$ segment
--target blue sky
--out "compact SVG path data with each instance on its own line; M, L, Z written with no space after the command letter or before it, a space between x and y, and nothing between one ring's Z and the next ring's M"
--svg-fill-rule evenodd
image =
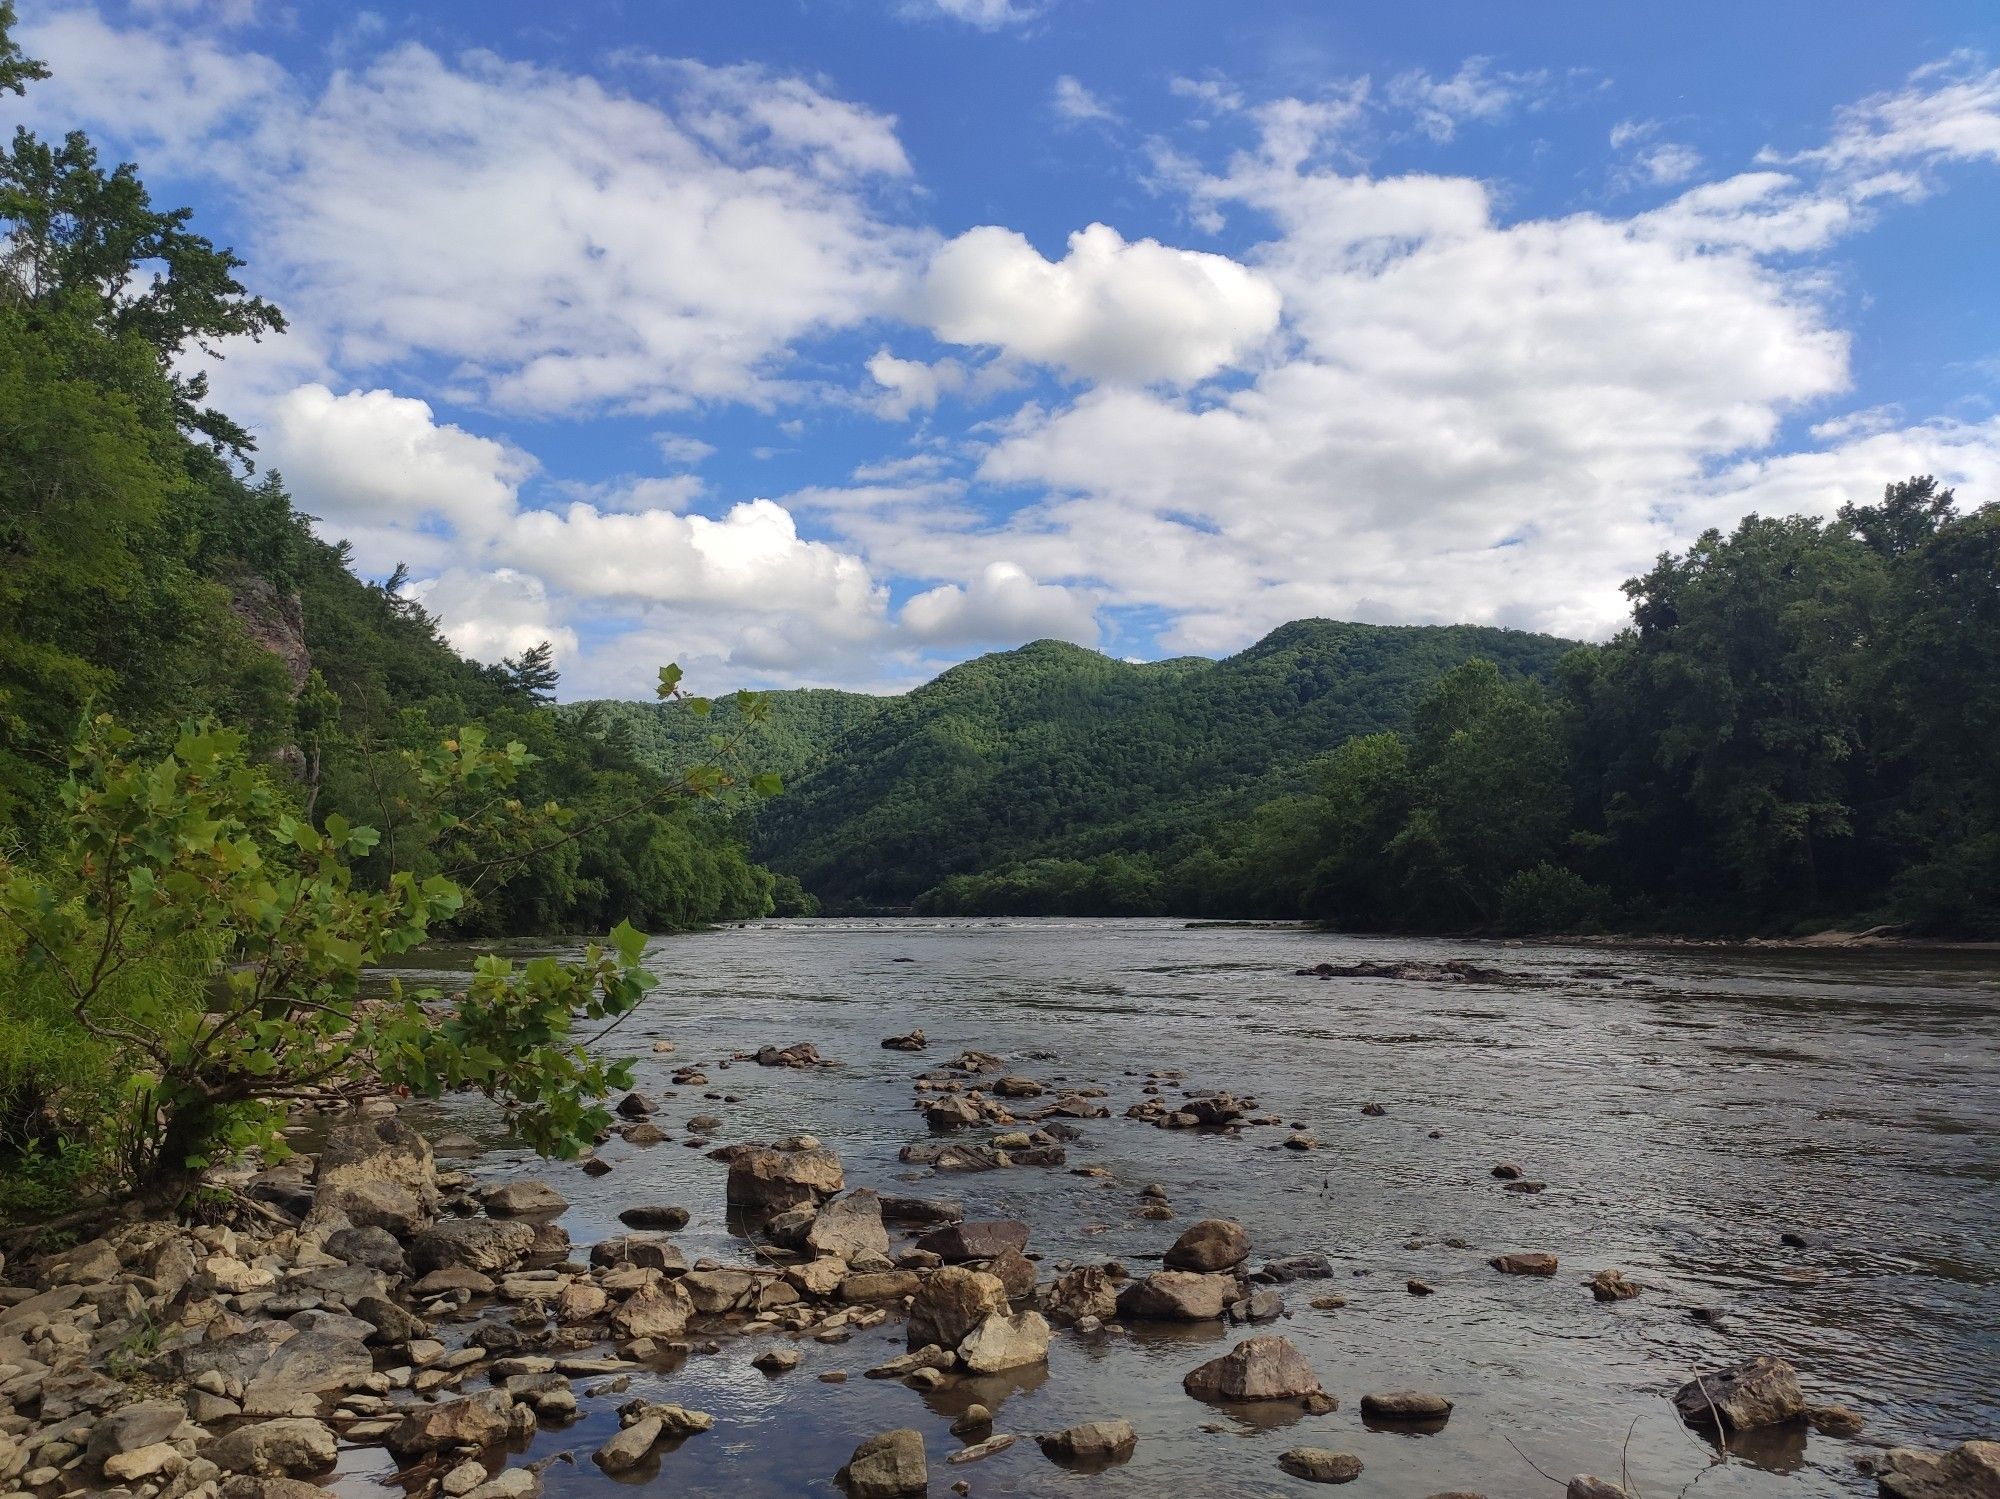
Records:
M1485 622L1600 637L1621 619L1619 583L1658 553L1751 510L1823 513L1914 471L1938 472L1974 502L2000 498L2000 284L1990 270L2000 194L2000 11L1987 4L1216 6L1161 0L840 0L820 3L312 6L265 0L22 1L21 38L57 75L8 109L42 131L81 125L240 254L294 322L286 338L227 352L215 384L308 509L377 577L399 561L460 646L487 659L552 639L571 695L644 695L661 660L680 659L699 688L813 684L896 689L976 652L1053 634L1132 657L1236 650L1290 617Z

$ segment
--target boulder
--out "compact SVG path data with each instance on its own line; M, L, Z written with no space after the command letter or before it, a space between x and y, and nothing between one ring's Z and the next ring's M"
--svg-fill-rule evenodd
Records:
M618 1114L628 1119L644 1119L657 1112L657 1105L647 1094L634 1090L623 1096L615 1107Z
M1947 1452L1937 1453L1908 1448L1891 1449L1880 1462L1876 1474L1879 1490L1890 1499L2000 1499L2000 1441L1969 1441Z
M1092 1470L1123 1462L1130 1458L1136 1447L1137 1435L1130 1422L1122 1418L1086 1423L1036 1437L1041 1449L1050 1459L1063 1465Z
M760 1286L768 1279L743 1269L721 1268L692 1270L673 1285L683 1291L697 1313L712 1316L754 1308Z
M1439 1422L1448 1418L1453 1408L1451 1401L1433 1392L1405 1390L1364 1394L1360 1407L1364 1416L1382 1422Z
M1018 1220L974 1220L954 1222L924 1235L917 1240L917 1248L937 1255L949 1265L994 1259L1005 1250L1025 1251L1030 1232L1028 1224Z
M1488 1260L1491 1267L1503 1274L1520 1276L1551 1277L1558 1273L1559 1263L1557 1256L1543 1252L1518 1252L1499 1255Z
M1003 1284L997 1277L981 1272L954 1267L937 1270L922 1282L911 1306L907 1328L907 1346L914 1349L933 1344L954 1349L991 1314L1008 1312L1008 1298Z
M1239 1284L1234 1277L1164 1269L1126 1286L1117 1297L1117 1311L1123 1316L1144 1320L1198 1321L1221 1319L1228 1304L1239 1297Z
M1244 1262L1250 1254L1250 1241L1244 1229L1232 1220L1206 1219L1196 1223L1183 1232L1162 1258L1166 1269L1210 1273L1230 1269Z
M547 1183L533 1180L517 1180L486 1189L479 1194L479 1200L489 1215L496 1217L512 1217L546 1215L551 1216L564 1212L569 1205L566 1199Z
M802 1354L795 1348L786 1347L766 1350L752 1359L752 1367L768 1375L790 1372L797 1369L802 1362Z
M1046 1362L1050 1337L1050 1325L1038 1312L1028 1311L1017 1314L991 1313L957 1345L959 1360L974 1374L987 1374Z
M889 1239L883 1220L880 1197L871 1189L861 1188L834 1199L821 1208L804 1238L805 1249L815 1257L832 1257L853 1261L869 1255L887 1256Z
M963 1205L952 1201L900 1196L886 1196L881 1199L882 1213L885 1221L911 1225L928 1225L952 1223L964 1219Z
M469 1218L443 1220L417 1234L410 1245L410 1261L419 1274L450 1267L469 1269L485 1274L511 1269L531 1252L534 1242L534 1229L524 1222Z
M249 1383L243 1399L246 1413L286 1414L304 1397L357 1387L373 1373L373 1357L360 1339L324 1331L304 1331L278 1346Z
M387 1447L400 1458L408 1459L462 1447L481 1448L505 1438L511 1429L513 1400L502 1390L487 1390L475 1395L432 1404L409 1407L385 1437Z
M612 1312L611 1327L620 1338L676 1339L683 1333L694 1310L693 1302L678 1280L648 1285L633 1293Z
M929 1485L923 1435L915 1429L904 1428L881 1433L862 1442L854 1451L847 1465L840 1469L835 1479L845 1490L850 1499L901 1499L905 1496L925 1494Z
M102 1467L105 1478L115 1483L130 1483L179 1472L188 1462L174 1444L162 1441L121 1453L107 1459Z
M1627 1278L1618 1269L1606 1269L1596 1273L1588 1283L1595 1299L1600 1302L1612 1302L1637 1297L1640 1293L1641 1287Z
M910 1032L882 1039L881 1046L885 1049L912 1052L923 1050L928 1044L924 1032L920 1027Z
M365 1342L377 1345L401 1344L422 1336L427 1329L425 1322L384 1296L370 1295L356 1299L351 1309L355 1317L369 1325L370 1331L363 1335Z
M986 1115L977 1104L959 1095L948 1095L929 1102L924 1111L926 1124L933 1129L942 1130L976 1126L986 1121Z
M1197 1367L1184 1377L1183 1387L1188 1394L1204 1400L1227 1402L1297 1399L1321 1393L1322 1388L1315 1373L1295 1347L1282 1337L1267 1335L1246 1339L1226 1354Z
M1116 1287L1102 1266L1079 1266L1059 1275L1043 1293L1042 1304L1045 1314L1058 1325L1072 1325L1090 1316L1101 1322L1110 1320L1118 1311Z
M843 1190L844 1178L838 1155L822 1147L790 1149L751 1147L736 1153L730 1162L726 1185L727 1203L732 1207L768 1215L791 1207L824 1201Z
M885 1302L917 1295L924 1287L924 1278L910 1269L847 1274L839 1283L839 1295L843 1301L853 1304Z
M316 1161L313 1217L325 1219L343 1213L355 1227L373 1225L410 1233L436 1213L439 1195L434 1154L427 1140L394 1115L343 1122L329 1132Z
M224 1472L269 1477L321 1472L333 1466L338 1455L335 1434L323 1423L315 1419L288 1418L239 1427L209 1446L204 1455Z
M1036 1266L1020 1251L1008 1247L982 1267L1002 1282L1011 1300L1023 1300L1033 1296L1037 1278Z
M344 1262L361 1265L389 1274L399 1276L407 1272L407 1264L401 1244L391 1232L379 1226L338 1228L327 1236L324 1247L327 1254Z
M1327 1483L1345 1483L1357 1478L1363 1470L1362 1461L1354 1455L1320 1447L1297 1447L1280 1454L1279 1467L1289 1475L1314 1482Z
M1772 1425L1802 1416L1806 1403L1793 1366L1781 1358L1767 1353L1717 1371L1701 1374L1680 1388L1673 1398L1676 1409L1686 1423L1704 1432L1718 1435Z
M606 1473L616 1475L636 1467L647 1458L662 1437L663 1421L656 1416L642 1419L624 1427L595 1451L592 1458Z

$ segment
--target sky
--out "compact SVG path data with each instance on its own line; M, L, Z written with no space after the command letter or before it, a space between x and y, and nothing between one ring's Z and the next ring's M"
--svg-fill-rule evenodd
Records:
M978 652L1056 636L1130 659L1235 652L1290 618L1482 623L1602 639L1624 620L1623 579L1745 512L1825 514L1913 473L1935 473L1973 504L2000 499L2000 9L1986 0L1770 0L1662 5L1146 0L487 0L369 8L261 0L20 0L19 40L56 73L0 113L45 133L80 127L247 263L244 280L286 310L287 335L221 350L213 387L305 509L371 579L408 565L410 588L460 649L488 661L551 641L567 697L645 696L668 659L700 690L814 685L898 691Z

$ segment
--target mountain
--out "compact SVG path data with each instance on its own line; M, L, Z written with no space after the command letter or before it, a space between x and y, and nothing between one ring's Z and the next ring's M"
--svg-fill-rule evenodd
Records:
M769 736L752 742L752 759L788 774L786 793L757 810L750 832L754 856L834 905L903 907L948 877L1046 858L1088 858L1108 852L1184 853L1260 803L1301 785L1306 764L1352 736L1406 727L1417 698L1445 672L1474 656L1492 659L1508 677L1546 677L1573 641L1474 626L1404 627L1304 620L1285 625L1237 656L1130 663L1063 642L1043 641L968 661L905 695L882 698L823 692L774 692ZM657 762L699 747L725 723L723 710L704 722L669 706L593 704L587 710L630 725L636 753Z
M769 715L746 741L753 770L776 772L790 789L820 765L829 747L873 719L891 699L867 694L828 689L792 689L764 693ZM696 762L710 752L714 737L733 738L744 730L732 696L714 699L711 713L705 718L686 711L682 705L603 699L570 703L561 710L606 738L621 739L642 762L659 769L672 769Z

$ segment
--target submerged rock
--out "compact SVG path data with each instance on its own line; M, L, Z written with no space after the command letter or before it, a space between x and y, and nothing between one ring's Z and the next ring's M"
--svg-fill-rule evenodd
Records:
M1453 1410L1453 1402L1435 1392L1407 1390L1364 1394L1360 1407L1364 1416L1383 1422L1406 1422L1419 1423L1444 1422Z
M1601 1302L1612 1302L1637 1297L1640 1293L1641 1287L1627 1278L1618 1269L1607 1269L1598 1272L1591 1278L1589 1285L1594 1298Z
M1504 1274L1520 1276L1553 1277L1559 1269L1558 1256L1543 1252L1518 1252L1504 1254L1491 1258L1488 1263L1496 1270Z
M1089 1470L1093 1470L1127 1461L1136 1449L1137 1434L1129 1421L1121 1418L1080 1424L1060 1431L1038 1436L1036 1440L1044 1454L1059 1464Z

